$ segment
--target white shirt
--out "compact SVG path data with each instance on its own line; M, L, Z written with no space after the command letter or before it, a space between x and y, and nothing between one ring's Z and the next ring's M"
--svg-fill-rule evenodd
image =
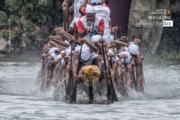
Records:
M139 51L139 47L132 42L130 42L130 44L128 48L128 50L131 54L136 55L137 55Z
M125 63L130 63L131 57L130 53L127 51L123 51L119 53L120 56L125 55L127 55L127 58L123 59L120 60Z
M102 19L101 17L95 16L95 20L93 23L92 22L90 27L96 30L98 30L99 25ZM88 27L87 22L86 15L84 16L78 20L82 22L84 28L86 29ZM87 35L83 38L87 38L85 39L90 40L90 35Z
M60 50L59 49L58 47L54 47L50 49L48 53L51 55L53 52L54 54L56 50Z
M81 55L81 59L83 59L85 61L89 60L89 58L90 58L92 54L88 45L84 44L83 43ZM78 52L80 52L81 46L79 46L79 45L75 47L75 51Z
M74 0L74 17L76 18L80 17L78 16L80 15L79 10L81 6L84 1L85 0Z
M63 57L62 56L61 54L57 55L54 53L51 54L51 55L53 58L55 62L59 59Z
M65 49L66 55L66 56L70 56L69 55L71 51L71 46L69 46Z
M96 14L98 17L102 17L104 19L105 27L105 31L111 31L109 24L110 24L110 9L108 7L100 5L95 5L97 6L94 6L96 13Z

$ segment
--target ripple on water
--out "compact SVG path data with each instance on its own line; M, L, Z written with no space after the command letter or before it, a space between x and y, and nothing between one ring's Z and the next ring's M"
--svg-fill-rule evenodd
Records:
M91 105L67 104L62 101L65 93L63 84L61 84L60 95L61 101L53 101L53 88L45 92L41 92L35 85L36 77L40 68L40 63L24 63L10 62L8 63L4 62L0 64L0 118L3 119L41 119L47 120L66 119L99 119L108 120L112 119L127 120L142 120L146 119L155 120L162 120L180 119L180 86L179 79L180 75L178 66L169 66L169 67L150 65L144 65L144 71L146 80L145 93L137 93L133 90L130 91L130 95L128 99L123 99L119 102L109 105ZM88 96L82 91L78 90L77 99L82 100L87 100ZM106 99L105 96L100 97L96 95L95 99ZM119 98L122 96L118 94Z

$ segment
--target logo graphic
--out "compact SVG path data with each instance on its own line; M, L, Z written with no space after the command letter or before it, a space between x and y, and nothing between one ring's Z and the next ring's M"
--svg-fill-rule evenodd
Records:
M166 11L166 13L168 16L171 15L172 11L171 8L167 8Z

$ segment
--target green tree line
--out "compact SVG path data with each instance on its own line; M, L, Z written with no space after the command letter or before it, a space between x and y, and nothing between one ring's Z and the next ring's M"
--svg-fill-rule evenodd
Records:
M31 49L32 46L38 46L36 45L42 46L47 39L50 34L54 34L54 29L56 26L60 26L62 23L62 7L61 9L62 0L5 0L0 2L5 4L3 5L5 6L0 6L1 7L0 16L0 28L1 32L0 33L0 37L4 37L7 35L12 39L11 42L13 47L16 48L20 47L22 45L22 41L26 43L26 47L30 49Z

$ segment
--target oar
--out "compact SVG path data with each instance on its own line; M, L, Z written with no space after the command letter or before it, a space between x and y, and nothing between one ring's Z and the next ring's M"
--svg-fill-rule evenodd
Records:
M76 90L77 85L77 81L73 81L73 87L72 92L70 96L70 103L74 102L72 101L76 102L76 96L77 88ZM77 76L80 68L80 63L79 65L80 62L82 50L83 43L82 42L79 56L78 60L79 58L78 66L76 74Z
M111 94L109 84L108 80L109 81L106 73L105 76L107 87L107 97L110 102L111 100ZM104 48L104 44L102 42L102 47L103 55L104 63L105 71L107 71L106 61L105 56Z
M117 95L115 91L114 83L112 82L112 78L110 79L111 85L111 90L112 98L114 101L118 101ZM110 65L112 68L112 57L110 60ZM108 70L109 73L107 74L111 75L110 66Z
M72 65L72 44L71 46L71 58L70 65L69 76L68 83L66 91L66 96L67 94L69 98L72 90L71 81L73 77L71 76L73 76Z
M43 76L44 64L44 58L43 60L42 69L42 73L41 73Z
M124 58L124 62L125 72L127 72L127 67L126 58ZM124 84L125 85L123 81L123 84L124 89L126 89L125 87ZM125 95L128 95L126 90L125 91Z
M107 74L106 73L105 77L107 81L106 80L107 84L107 94L108 100L112 102L113 104L114 100L117 100L117 96L115 90L114 85L111 78L110 80L108 76L107 78ZM103 54L105 69L105 71L108 71L109 70L108 75L109 73L110 75L110 71L107 67L106 65L106 61L105 54L106 56L104 48L104 44L102 43ZM108 80L109 81L110 81L110 86L109 84Z
M134 65L132 65L132 79L134 84L135 90L137 86L136 87L136 82L134 72Z

